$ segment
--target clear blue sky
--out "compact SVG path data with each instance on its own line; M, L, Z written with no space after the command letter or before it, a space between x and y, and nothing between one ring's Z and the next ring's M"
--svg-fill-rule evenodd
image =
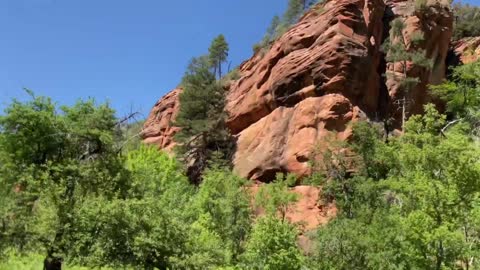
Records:
M177 85L190 58L207 52L211 39L220 33L224 34L230 44L230 58L233 67L251 56L252 45L261 39L273 15L283 13L287 0L182 0L178 1L156 0L0 0L0 110L12 97L24 99L23 86L32 89L38 95L47 95L62 104L71 104L79 98L94 97L100 101L109 100L121 116L132 108L147 114L158 98Z
M252 45L261 38L274 14L281 14L285 8L287 0L179 0L175 1L161 0L0 0L0 110L12 97L25 98L23 87L31 88L39 95L46 95L63 104L71 104L78 98L94 97L100 101L110 100L121 116L132 109L147 114L158 98L177 85L190 58L206 52L212 38L222 32L230 43L230 54L233 67L250 57ZM479 4L480 0L466 0L473 4Z

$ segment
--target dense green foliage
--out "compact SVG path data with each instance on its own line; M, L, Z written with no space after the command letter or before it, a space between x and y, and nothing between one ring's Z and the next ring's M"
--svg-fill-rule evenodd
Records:
M268 215L259 219L256 223L246 245L246 251L243 255L242 262L239 266L243 269L287 269L292 270L301 269L304 264L304 257L301 251L296 244L298 232L296 227L286 221Z
M292 203L296 202L298 200L298 196L296 194L289 192L289 186L294 186L297 180L294 174L289 174L285 178L283 174L279 173L276 178L273 182L267 185L262 186L259 190L257 194L255 199L255 203L257 207L261 207L266 214L270 216L278 216L282 221L286 221L286 215Z
M455 67L449 80L430 89L446 103L444 116L432 104L426 105L424 115L404 116L404 134L385 141L381 130L373 123L360 122L352 126L353 134L348 142L327 141L328 147L318 149L321 158L312 160L313 176L303 179L279 173L273 182L256 186L232 172L229 164L232 142L225 125L222 67L228 56L228 45L221 34L211 44L208 55L193 59L182 81L181 108L175 124L183 129L176 135L178 160L155 148L142 145L138 139L142 122L124 125L108 104L98 104L92 100L81 100L72 106L60 106L45 97L37 97L29 90L31 99L24 102L13 100L0 117L0 269L115 269L423 269L480 269L480 70L480 62ZM299 199L290 189L299 182L322 186L321 203L335 203L338 215L330 222L310 232L302 232L302 224L292 224L287 217ZM393 20L389 41L384 46L388 60L405 66L400 81L406 96L419 79L406 76L406 64L411 61L421 66L432 66L423 51L415 47L422 37L415 34L412 47L407 50L402 31L403 21ZM308 5L308 1L291 1L283 18L276 17L267 33L269 44L281 27L295 22ZM308 244L298 246L300 238Z
M450 117L457 119L466 119L473 120L479 117L476 116L480 108L480 98L479 94L480 88L480 62L471 63L454 68L450 80L446 81L442 84L435 86L431 86L432 89L440 98L446 102L446 110Z
M187 71L182 80L183 91L180 95L180 102L181 106L177 117L174 124L182 129L176 134L175 139L179 144L176 150L177 154L187 167L187 174L191 181L197 183L200 181L201 173L208 165L214 163L228 166L231 152L231 137L225 125L225 117L223 108L225 103L225 92L220 81L216 79L216 71L221 75L221 66L228 55L228 46L222 34L212 42L209 50L211 54L192 59L189 65Z
M405 122L409 114L409 108L412 101L410 95L411 91L417 86L420 81L418 77L412 76L408 74L408 63L414 63L417 67L432 68L433 64L432 60L427 57L425 50L418 47L424 38L422 32L416 32L411 35L411 42L408 44L404 35L404 30L406 26L403 18L395 18L390 24L390 35L381 46L386 55L386 60L392 63L396 63L401 65L401 73L400 75L395 72L387 72L385 75L398 83L399 87L398 91L399 93L397 101L394 105L402 110L401 116L402 128L404 128ZM391 118L395 118L395 116L386 117L387 121Z
M318 230L314 240L313 256L309 256L307 265L315 269L479 269L480 243L479 219L480 171L477 124L479 83L478 62L454 68L452 80L432 89L447 103L448 116L440 115L432 105L425 106L425 116L414 115L405 123L405 133L400 137L384 141L379 128L372 124L360 123L354 125L351 143L329 143L330 147L323 150L321 163L313 163L315 171L322 176L323 199L327 202L335 202L338 208L338 215L333 221Z
M290 174L286 176L280 173L273 182L262 186L256 195L255 201L255 205L259 210L264 212L264 216L260 217L256 222L245 246L245 251L239 266L243 269L301 269L304 264L304 257L296 242L299 235L299 229L296 224L292 224L287 220L286 215L290 209L292 204L298 200L298 196L289 191L289 186L294 185L297 180L295 176Z
M260 194L266 195L256 206L267 210L268 216L259 220L258 224L253 220L250 189L247 181L229 171L223 151L230 145L221 143L230 135L222 132L223 90L215 77L216 60L228 55L226 49L216 58L214 51L217 41L212 44L210 56L197 58L191 63L183 81L184 92L181 97L182 106L178 120L183 129L179 134L181 162L198 150L203 163L192 186L191 176L177 160L156 149L143 146L136 141L142 123L125 124L125 119L117 119L108 104L97 104L92 100L80 101L73 106L59 106L46 97L35 97L31 91L32 100L24 102L14 100L0 118L0 220L0 256L7 261L4 267L39 267L39 257L43 257L44 269L51 270L72 266L147 269L204 269L236 267L258 269L258 265L269 267L299 268L304 259L296 244L297 228L285 219L285 210L297 198L289 193L287 183L294 184L295 178L289 175L286 182L280 175L278 181L261 189ZM257 252L264 247L268 248L272 258L261 258L266 251ZM273 241L262 243L265 236ZM35 258L28 264L24 258Z
M128 188L127 178L120 158L116 153L114 146L116 121L113 110L106 104L96 106L93 100L81 101L71 107L61 107L59 113L57 107L51 100L41 97L36 97L32 96L32 101L24 103L15 100L6 110L6 114L0 117L0 125L2 132L0 136L0 169L2 192L1 218L2 222L2 244L13 246L21 250L42 248L46 250L48 263L59 264L72 250L77 241L73 235L79 219L76 215L77 211L83 207L86 197L105 196L111 198L123 196Z
M40 270L44 268L42 268L43 262L43 256L38 254L27 254L21 257L14 254L9 254L9 256L0 261L0 270ZM65 265L63 269L68 270L88 270L91 268L78 266ZM115 270L111 268L103 267L102 268L98 268L95 270ZM132 269L126 268L121 269L128 270Z
M453 5L453 10L455 18L454 23L454 29L453 38L457 40L466 37L471 37L480 36L480 7L467 4L463 4L458 2Z
M355 129L355 138L352 147L358 154L359 164L368 165L343 181L342 188L338 188L338 181L328 181L326 185L327 195L339 200L339 217L318 232L315 263L322 269L478 269L478 264L479 240L478 221L480 183L479 148L465 132L465 128L456 128L445 134L440 133L445 124L445 118L429 105L424 116L413 116L406 124L404 135L385 144L376 133L363 124Z

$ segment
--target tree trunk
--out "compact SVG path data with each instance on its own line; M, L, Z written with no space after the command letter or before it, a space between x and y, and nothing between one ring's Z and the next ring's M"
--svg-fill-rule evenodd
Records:
M44 262L44 266L43 270L62 270L62 258L57 257L49 255L45 258Z
M440 239L439 244L439 246L437 250L436 259L436 270L441 270L442 268L444 252L443 247L443 243Z
M406 130L405 129L406 113L406 99L404 95L402 103L402 131Z
M219 79L221 79L222 75L222 68L221 70L222 66L222 62L220 60L218 64L219 75Z

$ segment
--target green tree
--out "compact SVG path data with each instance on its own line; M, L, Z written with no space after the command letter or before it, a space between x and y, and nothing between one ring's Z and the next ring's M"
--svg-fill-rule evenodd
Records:
M282 173L276 174L276 179L271 183L265 184L261 186L256 196L255 201L255 206L263 209L267 215L275 216L279 215L279 216L282 221L286 221L286 216L292 204L299 200L297 195L289 190L289 187L294 185L297 179L294 174L289 174L285 177Z
M306 2L305 0L289 0L287 5L287 9L284 14L283 17L283 23L288 26L295 24L303 13L305 8Z
M0 116L0 154L1 158L0 177L2 192L5 197L1 204L2 236L2 243L20 251L41 250L46 253L45 269L61 269L62 261L70 259L70 251L76 240L72 237L78 221L74 216L75 211L82 206L85 196L104 196L111 197L122 196L128 188L122 162L114 146L116 131L116 121L113 110L106 104L98 105L92 100L78 102L72 107L60 107L61 113L57 112L58 108L50 99L43 97L35 97L29 90L32 100L25 103L15 100L6 108L4 116Z
M119 138L117 143L119 148L125 152L133 151L140 148L142 143L141 138L144 121L137 121L129 122L126 119L125 122L118 125L119 133Z
M445 117L440 115L431 105L426 107L426 116L416 116L406 124L406 135L399 140L401 144L398 149L399 171L390 177L389 186L392 191L398 194L402 209L406 212L402 217L407 230L407 240L412 243L418 253L411 259L419 265L429 269L442 269L446 267L453 268L459 259L464 258L463 251L467 247L466 240L463 235L465 216L469 214L474 207L475 199L480 191L478 153L479 149L473 145L465 135L452 132L445 138L440 133L440 129L444 126Z
M174 124L182 129L176 134L175 139L179 144L176 150L178 157L186 164L187 170L187 174L192 181L198 183L201 177L201 172L211 163L221 163L228 166L230 158L232 145L231 137L225 123L225 115L224 111L225 99L225 92L220 82L216 80L215 75L210 69L210 59L216 59L213 55L196 58L192 60L182 81L183 92L180 95L180 109Z
M290 174L285 177L282 173L278 173L274 181L260 187L255 199L255 206L261 208L264 212L264 216L259 218L256 222L248 239L242 259L239 265L242 269L300 269L304 263L304 258L296 243L299 234L297 224L290 224L286 217L291 205L299 199L295 193L291 192L289 187L295 184L297 180L295 175Z
M180 164L173 158L153 147L142 146L137 150L129 152L125 162L125 166L129 173L130 186L125 195L120 198L96 197L88 197L83 206L75 212L75 216L79 221L74 236L76 240L71 252L74 257L74 262L84 265L97 266L110 266L117 268L128 266L135 268L141 267L145 269L163 269L176 267L186 248L188 225L185 221L185 212L191 197L194 193L186 177L180 173Z
M447 112L453 114L457 117L465 117L469 110L478 110L480 103L480 98L479 94L480 90L480 61L463 65L454 68L450 79L442 84L430 87L447 103Z
M203 180L199 187L198 191L192 199L189 210L189 214L190 218L188 222L193 224L189 236L188 247L192 250L184 261L188 265L187 268L203 269L214 266L234 265L238 261L238 257L243 251L243 245L250 230L252 219L252 215L250 205L250 197L245 187L246 181L224 169L214 168L206 171L203 176Z
M403 240L404 236L401 225L395 215L390 215L383 211L371 212L371 214L368 219L360 218L351 219L342 217L337 218L318 230L317 234L314 239L313 255L311 257L309 263L313 269L332 270L365 269L417 269L409 262L405 252L410 248Z
M420 43L424 38L423 33L419 32L413 33L411 36L411 42L407 44L407 40L404 34L405 24L402 18L395 18L390 24L390 36L386 40L382 46L386 54L386 60L394 64L398 63L401 67L400 75L395 72L387 72L386 76L394 80L399 84L400 98L398 100L396 105L400 107L402 111L401 116L402 129L404 128L408 113L408 107L411 102L410 97L410 93L421 80L417 77L413 77L408 74L408 64L412 63L419 67L432 68L432 62L426 55L424 50L417 48Z
M443 136L441 130L445 123L445 118L430 105L425 107L425 116L412 116L406 123L404 136L386 143L379 141L373 143L360 134L366 135L364 129L358 134L352 143L362 145L352 146L361 162L356 163L378 168L359 169L351 178L357 180L349 182L350 204L340 203L345 193L343 189L331 189L330 195L339 201L339 215L336 220L320 230L317 237L317 253L314 257L314 261L323 269L475 269L479 249L477 222L478 206L477 202L480 190L478 148L464 132L462 128L452 130Z
M242 257L240 267L243 269L295 269L301 269L304 263L304 258L301 251L296 244L298 232L296 227L273 216L268 215L259 219L254 226L251 234L246 244L246 250Z
M227 59L228 58L229 46L223 34L220 34L213 40L209 48L209 59L210 63L214 70L213 73L216 76L218 73L218 79L222 78L222 65Z
M456 40L467 37L475 37L480 35L480 30L478 26L480 23L480 7L467 4L464 4L460 2L457 2L452 6L455 18L454 23L454 27L453 38Z
M276 15L272 18L272 20L267 30L266 34L264 38L265 43L268 43L274 40L278 37L277 35L278 27L280 26L281 22L280 16Z
M256 53L261 50L264 49L269 48L270 44L276 39L278 38L281 33L280 33L279 29L282 23L280 17L276 14L272 19L271 23L267 29L266 33L262 39L259 43L254 44L253 49L254 53Z
M264 50L268 49L272 43L274 41L281 36L286 33L291 26L296 23L305 11L309 9L316 4L325 1L321 0L289 0L287 5L287 9L282 17L275 15L266 31L265 35L260 42L253 45L253 49L254 53L258 53L260 51L264 52Z

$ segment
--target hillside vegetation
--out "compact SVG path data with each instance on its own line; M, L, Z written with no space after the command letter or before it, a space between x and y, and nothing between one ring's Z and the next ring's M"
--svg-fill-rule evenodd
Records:
M441 84L430 87L431 92L444 106L441 111L432 104L426 104L423 115L402 116L402 135L392 136L381 121L360 121L351 124L352 136L348 142L333 139L327 147L318 147L310 165L313 173L303 179L291 174L277 174L272 182L264 184L254 193L255 183L236 175L231 164L234 140L225 124L226 116L224 111L227 79L234 75L225 72L229 49L225 36L219 35L213 41L207 53L192 59L182 80L181 107L174 124L182 129L175 137L177 143L174 156L138 141L141 122L127 123L118 117L110 105L86 98L68 107L28 90L28 101L11 100L0 119L0 270L15 269L75 270L92 269L335 269L343 270L358 269L480 269L480 61L453 68L451 76ZM330 222L314 230L306 231L304 224L291 222L285 213L300 198L291 192L292 186L298 184L321 187L321 205L336 204L336 215ZM274 20L261 47L269 44L281 29L295 23L311 2L292 0L283 18ZM384 44L385 52L392 61L407 66L410 61L432 66L422 51L407 51L407 45L387 40ZM407 92L419 81L405 76L399 90ZM392 21L395 39L404 40L402 23ZM464 30L459 30L459 36L475 34L476 29Z

